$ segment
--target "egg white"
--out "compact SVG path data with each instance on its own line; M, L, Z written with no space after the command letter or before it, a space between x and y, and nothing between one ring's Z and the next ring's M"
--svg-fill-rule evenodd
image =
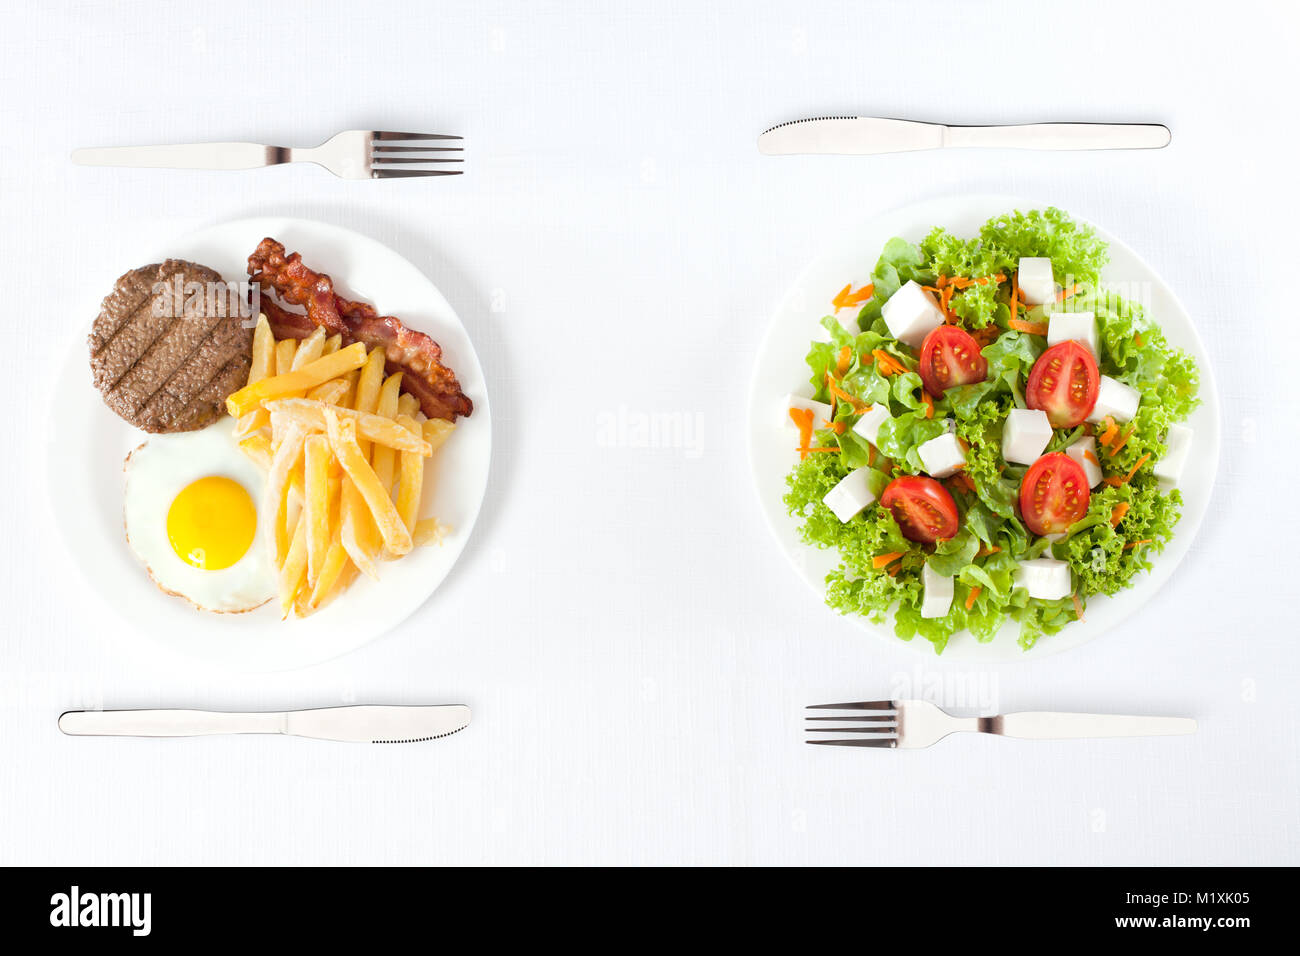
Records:
M276 594L276 583L269 556L270 521L259 509L266 475L240 450L234 436L235 420L228 415L209 426L197 431L155 436L131 453L125 461L124 524L129 545L159 588L170 594L182 597L201 610L225 613L247 611L260 606ZM217 570L203 570L186 563L175 552L166 533L167 514L176 496L192 482L208 476L226 476L242 485L258 508L256 532L248 550L233 566Z

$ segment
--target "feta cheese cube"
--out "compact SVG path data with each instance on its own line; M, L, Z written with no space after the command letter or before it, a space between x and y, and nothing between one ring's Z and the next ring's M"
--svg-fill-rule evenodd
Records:
M889 331L897 339L914 348L919 348L927 334L944 322L944 316L934 296L913 280L909 280L886 301L882 309L882 314Z
M858 335L860 331L858 321L858 316L862 306L855 306L847 308L837 309L834 314L837 321L845 331L854 336Z
M1171 424L1165 439L1167 450L1164 456L1159 459L1152 471L1163 486L1171 487L1177 484L1188 457L1193 435L1193 430L1183 425Z
M954 597L954 582L952 577L942 576L933 571L927 562L922 570L923 597L920 614L922 618L942 618L948 614Z
M1041 410L1019 409L1012 409L1009 413L1004 425L1002 436L1002 453L1007 463L1032 464L1040 456L1052 437L1053 430L1045 412Z
M813 414L813 429L824 427L824 422L829 421L833 413L832 405L795 394L790 394L786 398L781 410L781 414L784 424L796 427L794 419L789 413L791 409L804 410L811 410Z
M1102 374L1096 404L1086 420L1091 423L1100 423L1108 416L1121 423L1131 421L1137 413L1140 397L1140 393L1135 389L1108 376Z
M1094 358L1099 358L1099 344L1097 328L1094 312L1089 311L1052 313L1048 319L1047 343L1049 347L1065 341L1078 341L1090 350Z
M1077 440L1065 449L1066 454L1081 466L1085 474L1087 482L1090 488L1095 488L1101 483L1103 475L1097 450L1095 437L1085 436Z
M863 414L853 428L853 432L868 441L874 446L878 446L878 436L879 430L883 423L891 418L887 402L877 402Z
M956 435L951 433L946 433L921 444L917 449L926 473L935 478L948 477L965 465L966 461L963 450Z
M1021 257L1018 266L1018 285L1023 301L1029 305L1039 305L1055 299L1056 290L1050 258L1034 257Z
M1070 567L1068 563L1050 558L1037 558L1021 562L1015 576L1017 584L1026 587L1030 597L1046 600L1055 600L1069 596L1072 589Z
M868 477L871 469L864 467L850 472L824 496L823 503L843 522L848 522L876 500L868 485Z

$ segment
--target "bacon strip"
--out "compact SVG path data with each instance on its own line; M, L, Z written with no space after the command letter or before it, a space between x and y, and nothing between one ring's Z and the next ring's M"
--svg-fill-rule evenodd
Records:
M269 237L263 240L248 260L248 274L263 290L261 305L276 337L304 338L320 326L330 335L341 334L345 345L361 340L368 348L384 348L387 373L403 371L402 387L417 399L425 416L453 421L459 416L470 416L473 403L464 395L453 371L441 363L442 348L427 335L409 329L393 316L380 316L370 304L349 300L336 293L329 275L314 272L303 264L299 252L286 256L283 244ZM264 293L272 288L284 302L307 309L305 315L285 309Z

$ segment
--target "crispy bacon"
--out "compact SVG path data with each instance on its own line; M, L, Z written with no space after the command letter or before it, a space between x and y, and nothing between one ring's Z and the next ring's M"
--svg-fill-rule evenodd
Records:
M471 415L472 401L463 393L453 371L441 363L441 347L425 334L408 329L394 316L380 316L370 304L349 300L338 295L328 274L316 273L303 264L299 252L288 256L282 243L266 237L248 259L248 274L262 289L261 304L276 337L304 338L318 327L324 327L328 335L341 334L346 345L360 340L369 348L384 348L387 373L403 371L402 389L415 396L426 416L454 421L459 416ZM285 309L265 295L272 288L284 302L307 309L305 315Z

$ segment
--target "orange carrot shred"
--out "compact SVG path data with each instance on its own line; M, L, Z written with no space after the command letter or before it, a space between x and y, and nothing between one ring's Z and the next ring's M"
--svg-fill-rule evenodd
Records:
M926 405L926 411L925 416L928 420L933 418L935 405L933 397L928 392L923 389L922 392L922 398Z
M972 609L982 590L981 586L973 586L969 592L965 600L965 609L968 611Z
M1100 467L1100 462L1096 455L1090 450L1085 449L1082 456L1088 461Z
M846 306L848 297L851 292L852 285L850 282L832 298L831 303L837 311Z
M890 552L874 556L872 560L873 569L878 570L885 567L903 556L903 552Z
M837 367L836 372L837 376L842 378L849 368L852 362L853 352L851 346L846 345L840 351L837 360Z
M901 564L897 564L887 569L887 573L892 577L896 577L901 569Z
M1013 317L1008 323L1009 327L1015 330L1031 334L1046 336L1048 331L1048 323L1032 322Z
M1056 301L1060 302L1078 293L1082 288L1080 284L1075 284L1068 288L1064 288L1056 295Z
M1150 544L1152 543L1152 539L1143 539L1137 541L1129 542L1123 546L1125 550L1133 549L1139 546Z
M1107 427L1098 438L1098 444L1104 447L1108 445L1114 438L1118 431L1118 426L1111 416L1106 416L1104 420Z
M1001 551L1000 546L992 545L985 546L982 546L977 553L976 557L984 557Z
M1113 508L1110 519L1111 527L1116 527L1123 519L1130 509L1130 504L1127 502L1120 502Z
M1137 426L1133 425L1122 435L1116 443L1108 447L1107 454L1113 456L1117 454L1134 434Z
M854 409L855 413L860 414L871 409L870 405L858 399L846 392L836 384L835 380L828 373L827 378L827 387L833 397L848 404Z
M1084 620L1083 611L1083 605L1076 592L1071 595L1077 620L1082 621Z
M799 444L798 449L801 461L806 458L813 432L813 413L811 409L789 408L789 414L799 431Z
M811 447L802 450L809 453L839 453L842 449L838 447Z

